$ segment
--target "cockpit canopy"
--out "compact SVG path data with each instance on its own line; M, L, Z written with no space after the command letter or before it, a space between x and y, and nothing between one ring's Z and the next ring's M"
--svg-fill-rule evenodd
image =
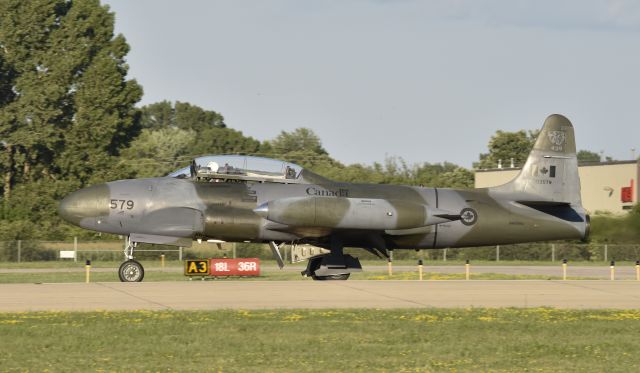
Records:
M297 183L302 171L302 167L291 163L279 160L261 157L238 155L212 155L195 158L192 162L191 165L178 170L168 175L168 177L185 178L192 178L203 181L251 181L264 182Z

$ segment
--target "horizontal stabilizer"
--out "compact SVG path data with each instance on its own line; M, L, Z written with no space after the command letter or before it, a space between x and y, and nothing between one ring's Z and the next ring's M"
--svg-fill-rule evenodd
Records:
M435 217L451 221L454 221L461 220L461 215L459 214L443 213L441 214L436 214L434 215Z
M518 201L516 202L551 216L570 222L584 222L583 218L569 203L565 203L541 201Z
M522 201L516 201L517 203L530 207L534 208L537 206L568 206L571 204L568 202L544 201L530 201L524 200Z

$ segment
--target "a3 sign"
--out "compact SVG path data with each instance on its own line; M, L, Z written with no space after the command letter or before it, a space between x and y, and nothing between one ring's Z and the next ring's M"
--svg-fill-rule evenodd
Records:
M257 258L240 258L236 259L219 258L207 259L185 260L185 276L212 276L216 277L223 276L260 276L260 260Z

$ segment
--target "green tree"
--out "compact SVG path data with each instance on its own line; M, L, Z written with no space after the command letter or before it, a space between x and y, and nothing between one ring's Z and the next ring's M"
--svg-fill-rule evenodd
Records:
M598 153L586 150L579 150L577 154L577 158L579 162L600 162L600 156Z
M325 155L329 153L322 147L320 138L310 129L306 128L298 128L291 132L283 131L273 140L270 143L273 149L276 154L285 154L293 152L307 152L315 154Z
M191 149L191 155L219 154L254 154L260 152L260 142L251 137L244 136L242 132L228 128L214 127L203 130L195 135Z
M142 96L142 89L135 81L126 79L128 68L124 60L129 49L123 36L113 34L114 15L97 0L74 1L58 0L2 0L0 4L0 129L1 148L0 165L4 212L5 218L37 221L48 218L53 225L58 221L55 215L55 200L67 192L88 183L130 175L132 170L116 166L118 155L139 132L139 121L135 104Z
M123 154L123 164L133 168L137 177L150 177L161 176L188 164L193 157L209 154L255 154L260 152L261 143L253 138L245 136L239 131L227 128L222 115L214 111L210 111L188 103L176 102L174 106L170 101L163 101L147 105L141 108L141 122L144 129L140 135Z
M271 141L265 141L261 147L261 153L267 156L295 163L325 177L337 180L344 181L342 171L345 166L329 156L328 152L323 147L320 139L310 128L298 128L290 132L283 131Z
M152 177L163 176L183 166L189 162L191 158L190 150L194 140L195 132L191 130L185 130L169 127L156 130L144 129L139 137L132 142L130 147L122 152L122 163L133 169L137 177Z
M387 157L383 163L375 163L371 166L357 164L345 166L327 156L327 160L319 162L317 156L315 162L310 166L311 170L319 173L331 179L338 181L361 183L394 184L411 185L431 187L472 188L474 183L474 177L471 171L448 162L437 164L426 163L414 165L409 165L400 157Z
M222 128L226 127L223 116L216 112L205 110L198 106L187 103L176 102L175 107L175 124L178 128L185 129L192 129L198 132L214 128Z
M474 176L473 172L461 167L457 167L450 171L444 173L440 175L439 180L439 184L443 187L458 188L465 189L469 189L474 187Z
M214 128L226 128L224 118L221 114L214 111L204 109L196 105L178 101L174 104L168 101L162 101L141 107L142 117L141 124L143 128L158 129L169 127L175 127L186 130L192 130L199 132Z
M480 160L472 165L477 169L497 168L500 161L503 167L509 167L512 158L516 167L522 167L535 143L539 131L531 131L527 132L523 130L515 132L509 132L498 130L491 138L488 145L489 152L480 155Z
M175 126L175 111L171 102L165 100L160 102L150 104L142 107L141 110L141 125L143 128L155 130Z

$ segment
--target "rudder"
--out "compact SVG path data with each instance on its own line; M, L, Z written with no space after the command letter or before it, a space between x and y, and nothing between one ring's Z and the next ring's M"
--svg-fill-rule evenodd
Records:
M496 188L496 190L526 195L525 199L531 201L577 205L581 205L580 187L574 130L570 121L565 116L554 114L546 118L541 131L530 154L524 166L516 178L507 184Z

